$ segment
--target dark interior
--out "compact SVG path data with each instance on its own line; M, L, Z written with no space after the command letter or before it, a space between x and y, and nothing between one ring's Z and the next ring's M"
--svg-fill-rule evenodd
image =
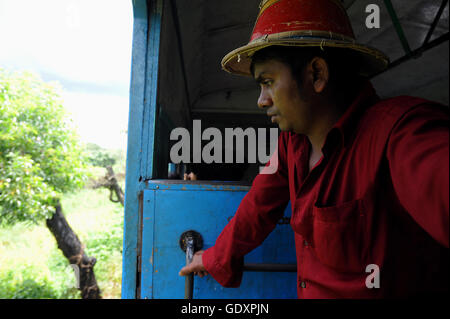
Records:
M173 0L164 1L159 69L159 89L158 93L159 111L157 126L158 142L155 162L157 166L156 178L167 178L167 167L169 160L169 151L172 144L169 139L170 131L176 127L184 127L190 130L194 119L201 119L203 129L210 127L225 128L268 127L272 125L263 111L258 109L256 103L259 91L253 79L232 75L222 70L220 64L222 57L230 51L248 42L258 10L259 0ZM443 41L437 45L417 56L373 78L372 82L381 98L399 95L411 95L423 97L448 105L448 41ZM369 1L343 1L352 23L357 41L378 48L387 54L393 63L407 54L400 40L391 18L382 0L371 0L370 3L377 4L381 10L381 29L367 29L365 25L366 14L365 9ZM392 3L412 52L422 45L443 2L439 0L397 0ZM448 5L445 6L428 42L432 42L446 34L448 39ZM231 169L231 164L214 168L222 173L211 179L227 180L227 170ZM249 164L245 179L250 182L257 173L259 164Z

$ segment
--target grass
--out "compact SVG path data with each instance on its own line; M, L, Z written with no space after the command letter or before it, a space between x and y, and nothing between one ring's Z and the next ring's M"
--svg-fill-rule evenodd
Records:
M54 238L43 222L39 225L29 225L21 223L10 226L1 226L0 231L0 298L80 298L79 292L75 287L76 283L73 271L66 259L58 248ZM114 203L109 200L109 191L105 189L84 189L76 193L65 195L61 202L63 211L69 224L84 245L87 255L98 259L94 269L97 281L102 293L103 298L120 298L121 282L123 220L123 207L118 203Z

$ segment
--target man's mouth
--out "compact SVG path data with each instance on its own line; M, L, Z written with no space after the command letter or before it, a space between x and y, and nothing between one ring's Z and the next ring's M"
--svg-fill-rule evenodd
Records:
M267 115L270 119L271 117L271 121L273 124L278 116L276 113L268 112L267 111Z

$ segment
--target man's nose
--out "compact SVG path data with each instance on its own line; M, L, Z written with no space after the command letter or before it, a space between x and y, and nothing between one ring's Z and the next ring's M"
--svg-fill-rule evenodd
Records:
M264 108L272 105L272 101L270 97L267 93L266 90L262 89L259 96L257 103L259 108Z

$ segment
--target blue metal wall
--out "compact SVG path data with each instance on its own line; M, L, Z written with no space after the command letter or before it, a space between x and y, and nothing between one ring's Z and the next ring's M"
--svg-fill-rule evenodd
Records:
M185 253L180 249L179 242L181 234L188 230L195 230L202 235L204 242L204 249L211 247L227 222L234 214L240 202L247 192L249 187L231 185L226 183L213 185L209 184L166 183L161 181L150 183L144 192L143 203L143 222L141 284L141 298L184 298L184 286L185 278L178 276L178 272L185 264ZM232 298L296 298L296 273L244 272L242 283L239 288L223 288L210 276L202 278L195 277L194 290L194 299L203 298L211 299ZM293 233L289 224L279 224L263 244L245 257L245 263L273 263L296 264ZM286 210L286 215L290 216L290 205Z
M132 53L132 61L130 85L130 102L128 134L125 194L125 207L122 276L122 298L136 298L136 289L137 285L136 278L139 265L138 256L140 249L140 235L141 223L139 211L139 198L144 187L144 180L153 178L153 159L155 155L155 125L157 109L157 92L159 48L163 0L133 0L133 13L134 19Z

